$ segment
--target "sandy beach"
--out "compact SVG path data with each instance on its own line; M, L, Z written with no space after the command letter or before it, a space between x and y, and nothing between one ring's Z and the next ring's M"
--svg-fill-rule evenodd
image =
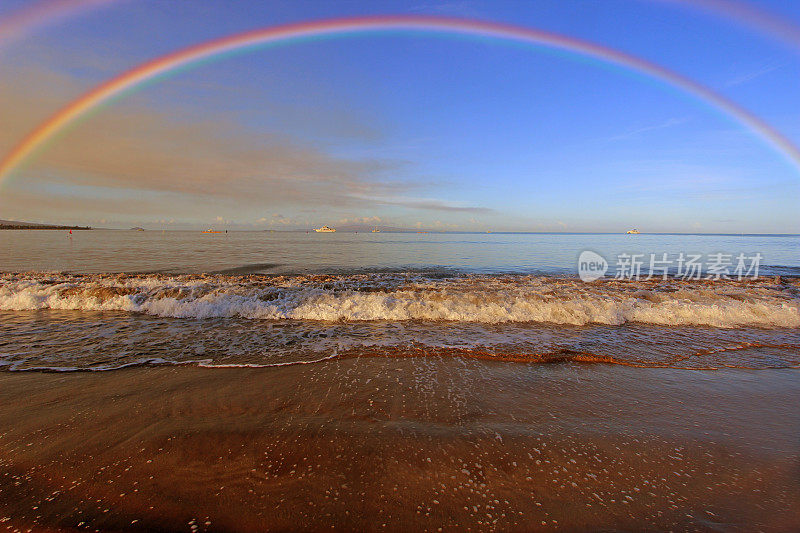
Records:
M788 531L800 524L800 411L800 373L790 369L757 371L645 369L589 364L529 364L436 357L412 358L361 357L281 367L209 369L185 365L76 373L0 372L0 520L11 529L57 530L238 531L291 530L619 530Z

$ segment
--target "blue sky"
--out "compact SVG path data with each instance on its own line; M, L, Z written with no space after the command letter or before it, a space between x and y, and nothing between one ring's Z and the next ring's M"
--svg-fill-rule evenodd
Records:
M153 84L81 122L26 165L0 191L0 218L147 227L301 228L354 223L455 230L620 231L636 226L644 231L713 232L799 232L800 171L757 136L707 104L639 74L574 56L492 40L413 33L385 33L272 47L216 61ZM706 85L753 112L800 146L800 48L736 21L671 2L635 0L597 2L560 0L520 2L236 2L121 2L38 29L0 52L0 82L5 96L0 111L4 124L0 147L4 151L49 114L98 83L149 59L209 39L275 24L354 15L406 13L464 17L534 27L598 43L653 61ZM800 27L800 4L759 1L758 6ZM26 4L11 1L0 15Z

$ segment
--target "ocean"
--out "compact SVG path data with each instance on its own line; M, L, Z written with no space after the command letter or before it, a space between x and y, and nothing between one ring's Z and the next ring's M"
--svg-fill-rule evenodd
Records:
M494 274L509 273L576 276L578 257L583 250L598 252L613 263L618 254L683 253L762 254L762 275L800 275L800 235L656 235L533 233L388 233L234 232L219 234L204 234L198 231L74 231L71 237L66 231L26 230L0 231L0 271L65 271L77 273L154 273L285 274L429 271Z

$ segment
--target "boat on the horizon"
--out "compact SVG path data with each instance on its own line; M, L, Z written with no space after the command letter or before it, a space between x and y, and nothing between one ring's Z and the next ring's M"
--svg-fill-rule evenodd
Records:
M321 233L336 232L336 229L332 228L328 226L322 226L322 227L314 229L315 232Z
M218 233L223 233L223 231L215 230L209 228L209 229L202 231L201 233L207 234Z
M626 232L626 234L638 234L641 232L637 229L631 229Z
M376 227L372 230L372 233L379 233L381 230Z

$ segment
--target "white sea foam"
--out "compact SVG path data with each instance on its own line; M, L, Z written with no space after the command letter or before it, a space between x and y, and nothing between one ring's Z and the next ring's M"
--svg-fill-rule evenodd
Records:
M147 276L73 276L58 274L0 274L0 310L33 310L37 309L119 311L167 317L199 319L231 317L272 320L365 321L396 321L419 320L486 323L535 322L573 325L598 324L618 325L630 322L660 325L695 325L721 327L800 327L800 300L797 280L779 283L768 280L758 282L606 281L588 284L572 279L525 276L473 276L433 280L408 275L390 274L303 277Z

